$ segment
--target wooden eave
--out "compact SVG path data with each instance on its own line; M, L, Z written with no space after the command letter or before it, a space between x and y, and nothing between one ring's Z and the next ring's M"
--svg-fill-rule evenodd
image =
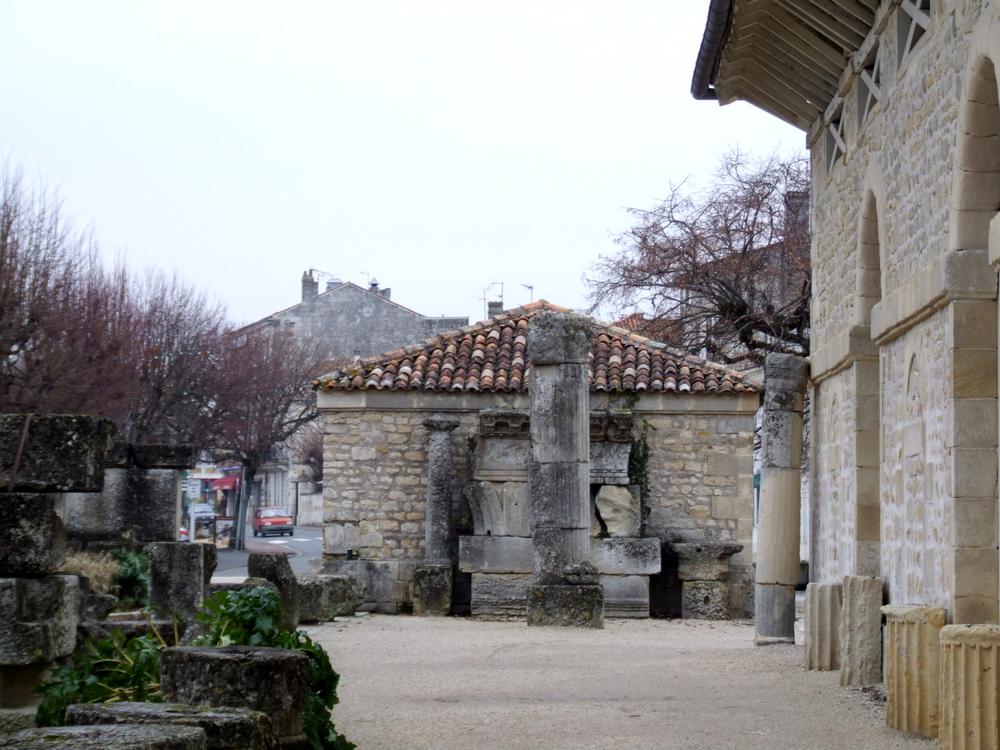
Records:
M880 13L880 0L733 0L727 33L713 78L714 90L721 104L742 99L807 132L821 118L843 87L845 77L852 77L856 67L853 59L858 51L870 46L877 15L883 21L887 6L895 5L898 0L883 0Z

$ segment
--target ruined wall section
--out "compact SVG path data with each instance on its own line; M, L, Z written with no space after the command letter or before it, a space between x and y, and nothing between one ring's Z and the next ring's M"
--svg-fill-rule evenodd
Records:
M347 544L365 560L419 560L423 558L426 481L427 430L422 424L434 411L383 411L365 410L327 412L324 442L324 524L357 524L357 540ZM477 413L459 413L461 425L452 433L457 489L465 481L468 462L469 439L476 431ZM456 498L458 516L467 511L457 491ZM337 547L327 542L327 550Z

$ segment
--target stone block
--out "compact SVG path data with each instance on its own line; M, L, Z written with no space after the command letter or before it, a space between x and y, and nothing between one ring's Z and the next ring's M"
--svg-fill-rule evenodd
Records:
M331 555L346 555L349 550L357 550L359 546L359 531L356 523L334 523L325 523L323 531L324 541L324 553Z
M175 468L129 468L127 472L127 492L125 504L125 526L134 533L136 539L146 542L162 542L175 541L180 523L180 472Z
M453 588L453 567L449 564L423 564L416 567L413 574L413 614L420 616L446 616L450 614Z
M605 485L598 490L595 500L596 511L599 516L608 535L612 537L638 537L640 533L641 519L640 497L638 487L634 486L630 487Z
M53 575L39 578L0 578L0 612L4 613L0 620L0 666L28 665L49 662L72 653L76 645L76 632L79 621L81 598L78 577L71 575Z
M602 575L651 575L661 572L661 544L658 538L606 538L591 540L591 549L590 560Z
M0 525L0 577L37 576L49 574L61 565L66 555L66 540L64 527L55 510L55 498L49 495L13 493L4 495L0 502L6 521Z
M526 615L528 590L532 583L532 577L528 575L494 574L473 573L471 577L471 615L476 618L498 620L523 620Z
M731 618L728 583L721 581L686 580L682 582L682 618L687 619L725 620Z
M105 541L118 542L126 528L126 506L128 499L128 469L106 466L102 491L95 493L67 493L61 496L63 500L61 514L66 530L67 538L74 541Z
M628 576L617 576L601 575L600 582L604 591L604 618L648 618L650 614L649 591L649 576L632 575Z
M840 670L840 632L842 601L842 583L814 583L807 584L806 593L805 626L805 644L806 666L807 670L824 671Z
M604 485L629 485L628 465L631 448L631 442L613 442L604 440L599 442L591 442L589 454L590 460L590 483Z
M938 737L939 707L940 633L945 621L945 609L935 607L890 605L880 608L886 619L885 668L886 704L886 722L891 728L931 738Z
M115 428L109 420L97 417L69 415L32 416L25 430L27 415L7 414L0 416L0 487L9 492L98 492L102 486L105 456L110 447ZM15 468L15 462L20 452L20 464Z
M501 482L471 481L466 483L464 490L472 514L475 533L480 536L518 536L529 537L531 533L529 507L526 481L507 481Z
M678 558L678 578L682 581L727 581L732 556L743 549L743 545L728 543L706 542L696 543L670 543L671 548Z
M567 568L586 560L590 543L589 528L535 528L533 536L533 572L537 583L563 583L564 572Z
M217 551L214 545L197 543L158 542L149 545L150 567L149 602L155 616L168 619L176 616L183 621L190 622L201 608L209 594L210 581L217 562Z
M78 726L109 725L150 725L193 727L203 729L206 739L206 747L210 749L277 750L278 743L272 729L270 719L263 713L240 707L197 707L174 703L121 702L105 704L73 704L67 709L66 724Z
M535 584L529 587L527 603L527 625L532 626L568 626L598 628L603 628L603 590L600 584L584 584L580 585L562 584Z
M298 604L298 583L285 554L253 553L249 555L247 568L249 577L263 578L270 581L276 585L281 598L282 612L282 627L289 630L296 630L299 621Z
M324 622L332 621L335 617L352 615L359 610L364 601L365 587L355 578L348 575L311 575L297 577L299 616L300 623Z
M144 725L98 726L70 726L27 729L5 737L0 737L0 748L16 748L20 750L204 750L208 747L204 731L200 727L161 725Z
M464 572L475 573L498 573L525 574L532 572L533 543L531 537L471 536L460 536L459 541L459 569Z
M554 312L533 316L529 322L527 342L530 360L535 365L559 364L567 362L585 364L591 349L592 329L592 321L588 317L571 313L559 313Z
M498 482L513 481L527 482L528 464L531 458L531 445L528 435L513 437L481 437L474 453L474 462L472 475L474 480Z
M590 529L590 490L587 464L573 461L547 463L530 463L529 470L530 517L533 530L542 528Z
M529 394L531 409L531 459L540 463L587 461L589 456L588 375L586 366L581 364L563 364L538 367L532 370Z
M940 649L940 694L938 739L940 750L980 750L1000 748L1000 625L946 625L939 631Z
M13 733L26 729L34 728L36 725L37 706L31 705L14 708L6 708L0 707L0 738Z
M842 585L842 607L840 637L841 650L840 661L840 682L843 687L859 687L876 684L882 681L882 646L881 609L883 598L883 584L880 578L854 576L846 576Z
M161 686L165 701L195 706L230 707L245 708L262 712L270 717L275 734L282 738L298 736L302 730L302 714L308 689L308 657L299 651L274 648L232 646L220 648L173 647L162 649L160 657Z
M795 598L795 584L765 583L757 582L754 588L755 645L762 646L794 642Z
M130 464L138 468L147 469L172 469L179 470L194 467L197 457L197 451L192 445L178 444L128 444L127 449Z

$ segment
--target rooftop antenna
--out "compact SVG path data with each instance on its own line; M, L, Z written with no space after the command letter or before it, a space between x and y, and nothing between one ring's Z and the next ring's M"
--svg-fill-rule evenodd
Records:
M520 285L525 288L529 290L530 295L529 302L533 302L533 293L534 285L530 284L521 283Z

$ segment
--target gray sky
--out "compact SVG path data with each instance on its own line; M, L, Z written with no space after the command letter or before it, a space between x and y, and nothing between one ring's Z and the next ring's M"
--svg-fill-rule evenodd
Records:
M126 2L7 0L0 12L0 151L59 191L76 222L93 226L109 257L121 252L133 266L176 270L226 303L234 320L250 321L298 301L300 272L311 266L364 285L366 272L393 289L393 299L425 314L482 316L482 288L503 280L507 307L529 301L522 283L534 284L534 296L575 308L588 304L582 276L628 224L625 206L647 207L665 194L671 182L708 176L721 152L732 146L760 154L801 151L804 134L740 102L724 108L691 99L688 90L709 0L576 0L317 2Z

